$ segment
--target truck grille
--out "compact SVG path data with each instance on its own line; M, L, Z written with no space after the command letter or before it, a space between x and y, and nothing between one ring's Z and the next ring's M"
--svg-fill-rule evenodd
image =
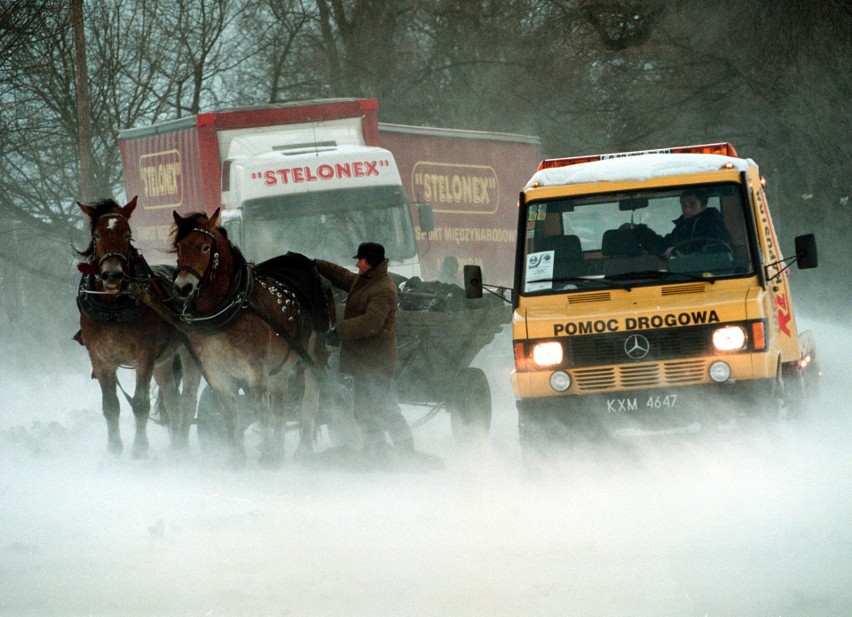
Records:
M573 372L577 388L583 392L612 390L617 388L630 389L667 386L676 386L701 383L705 375L705 361L701 359L655 363L640 363L610 367L578 369Z
M647 339L649 351L640 361L660 361L707 355L710 350L711 328L704 326L642 331L632 331L608 334L571 337L566 340L566 353L570 367L582 367L613 364L634 364L638 361L632 359L626 354L625 346L629 337L638 334Z

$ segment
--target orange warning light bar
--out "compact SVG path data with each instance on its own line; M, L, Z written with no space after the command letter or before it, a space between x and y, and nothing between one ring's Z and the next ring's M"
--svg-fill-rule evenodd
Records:
M538 170L562 167L596 161L654 154L668 154L673 153L682 154L714 154L734 157L738 156L732 144L725 142L718 143L676 147L660 149L628 152L556 158L543 160L538 166Z

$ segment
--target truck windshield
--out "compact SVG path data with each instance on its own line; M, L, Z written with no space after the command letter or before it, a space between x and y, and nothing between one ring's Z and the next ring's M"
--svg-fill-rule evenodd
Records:
M407 200L402 188L389 186L314 192L252 200L245 203L243 210L242 248L249 259L260 261L291 251L344 264L350 264L359 244L366 241L378 242L384 245L386 254L392 261L402 261L416 256L416 245Z
M752 275L754 271L741 186L734 183L662 189L661 190L606 194L535 201L526 204L526 234L519 262L523 293L547 293L557 291L599 289L606 286L645 285Z

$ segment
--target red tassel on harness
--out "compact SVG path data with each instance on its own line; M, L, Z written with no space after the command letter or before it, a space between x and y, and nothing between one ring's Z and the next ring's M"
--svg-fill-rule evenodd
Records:
M92 275L96 274L96 269L95 264L88 260L84 260L77 263L77 268L80 273L84 275Z

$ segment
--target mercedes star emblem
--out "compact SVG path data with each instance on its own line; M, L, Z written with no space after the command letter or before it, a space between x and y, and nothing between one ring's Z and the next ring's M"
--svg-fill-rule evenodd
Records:
M632 359L636 360L644 358L650 352L650 344L647 338L640 334L632 334L625 340L624 348L626 355Z

